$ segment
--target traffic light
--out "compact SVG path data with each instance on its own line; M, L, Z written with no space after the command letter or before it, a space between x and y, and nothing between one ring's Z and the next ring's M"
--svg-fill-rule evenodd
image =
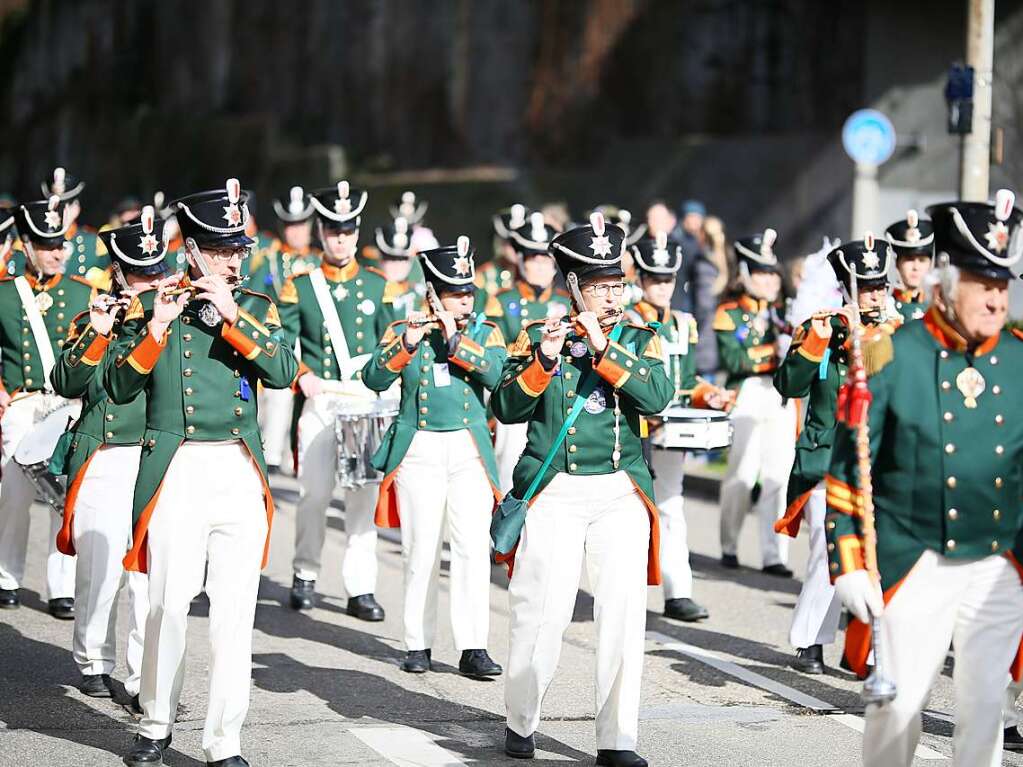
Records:
M948 107L948 133L953 134L967 135L972 132L973 95L974 85L974 67L955 64L950 68L945 89L945 97Z

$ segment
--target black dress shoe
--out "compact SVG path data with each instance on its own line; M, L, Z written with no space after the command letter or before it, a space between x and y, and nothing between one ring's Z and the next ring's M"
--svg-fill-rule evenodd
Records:
M739 569L739 563L736 555L732 554L723 554L720 561L721 566L728 569Z
M171 736L157 740L151 739L137 734L133 741L132 746L123 758L123 762L130 767L156 767L163 764L163 753L169 746L171 742Z
M692 622L708 618L709 614L706 608L689 598L666 599L664 613L665 617L686 622Z
M1023 737L1016 726L1012 726L1004 729L1003 746L1005 750L1016 752L1023 752Z
M597 751L596 765L611 767L648 767L648 761L639 756L636 752L629 750L617 750L601 749Z
M409 651L401 666L402 670L409 673L423 673L432 670L431 653L431 649Z
M822 646L818 644L803 648L797 649L796 656L792 662L792 667L801 672L806 674L817 675L825 673L825 669Z
M207 762L207 767L249 767L249 763L239 755L240 756L233 756L226 759Z
M385 614L384 610L375 599L374 594L366 594L349 598L347 605L347 614L358 619L369 622L379 622L385 620Z
M761 568L763 573L771 576L785 578L789 578L793 577L793 571L788 568L783 564L778 563Z
M61 620L73 620L75 616L74 603L74 598L59 598L49 600L48 605L49 613L55 618Z
M506 728L505 754L510 757L521 759L530 759L534 758L535 752L535 745L533 733L524 737L517 734L509 728Z
M79 687L80 692L90 697L99 698L108 698L112 697L111 682L110 676L106 674L93 674L91 675L84 675Z
M470 677L487 677L500 676L503 672L502 666L493 661L485 649L463 650L459 663L459 670L461 674Z
M303 580L296 575L293 578L293 583L290 593L290 606L296 610L310 610L314 608L315 586L316 580Z
M17 609L20 605L20 597L17 589L0 589L0 609Z

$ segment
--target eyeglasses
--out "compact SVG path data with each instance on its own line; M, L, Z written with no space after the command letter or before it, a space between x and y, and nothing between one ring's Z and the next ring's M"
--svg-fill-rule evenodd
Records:
M229 261L237 257L240 260L244 260L248 257L250 252L248 248L238 248L240 249L220 250L210 250L203 253L210 259L216 261Z
M618 283L598 283L585 287L583 291L594 297L602 298L611 295L618 297L623 296L625 291L625 284L620 282Z

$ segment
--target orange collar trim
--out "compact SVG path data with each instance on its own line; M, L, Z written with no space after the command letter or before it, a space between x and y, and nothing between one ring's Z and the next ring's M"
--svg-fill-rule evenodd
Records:
M321 262L321 268L326 278L333 282L347 282L353 279L359 273L360 269L358 261L353 257L349 263L342 267L335 266L325 261Z
M73 240L78 231L78 226L77 222L73 222L70 226L65 234L65 239L69 241Z
M50 277L45 283L41 283L36 276L26 271L25 276L30 287L34 290L48 291L57 285L63 277L61 274L57 274Z
M936 307L932 306L924 316L923 321L926 328L942 347L964 353L969 348L969 344L956 329L952 327ZM975 348L974 356L983 356L993 351L998 343L1000 334L996 334L984 341Z
M906 303L922 302L924 297L923 289L915 289L897 288L893 290L893 297L897 300Z
M667 307L662 310L645 300L642 300L636 303L635 307L645 321L649 322L654 321L659 321L662 325L669 323L671 318L671 308Z
M745 310L751 312L756 312L758 313L766 308L768 301L761 299L757 299L747 294L744 294L739 297L738 302L739 306Z
M523 280L518 280L517 286L520 297L526 300L544 303L550 300L553 292L553 285L548 286L537 296L534 291L532 286Z

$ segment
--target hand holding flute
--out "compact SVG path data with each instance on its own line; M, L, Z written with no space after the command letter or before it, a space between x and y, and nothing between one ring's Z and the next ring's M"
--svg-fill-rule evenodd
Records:
M89 306L89 320L92 327L98 334L105 336L111 332L117 313L128 306L131 297L125 296L120 298L106 293L95 295Z

